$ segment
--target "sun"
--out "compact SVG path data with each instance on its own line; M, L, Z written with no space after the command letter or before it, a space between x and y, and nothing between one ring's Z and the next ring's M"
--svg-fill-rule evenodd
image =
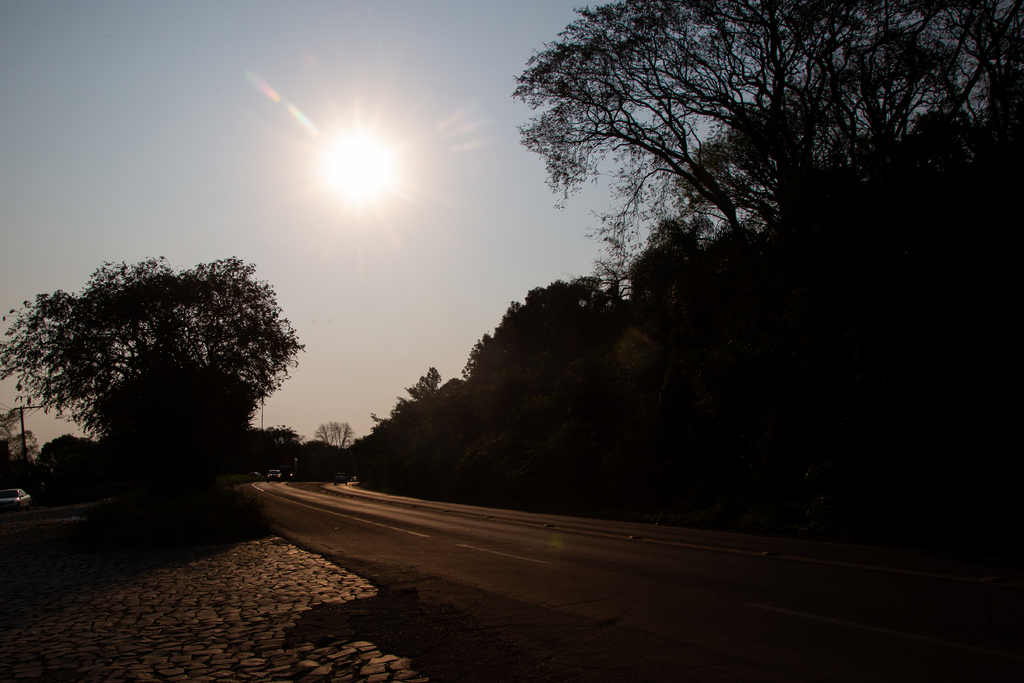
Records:
M363 134L341 138L325 151L326 161L325 172L328 183L351 202L363 202L377 200L394 187L395 183L394 154L390 149L372 136Z

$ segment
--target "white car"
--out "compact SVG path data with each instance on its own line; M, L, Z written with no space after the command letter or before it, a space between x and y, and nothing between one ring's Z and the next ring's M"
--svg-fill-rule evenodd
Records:
M32 506L32 498L27 492L21 489L6 489L0 491L0 510L20 510Z

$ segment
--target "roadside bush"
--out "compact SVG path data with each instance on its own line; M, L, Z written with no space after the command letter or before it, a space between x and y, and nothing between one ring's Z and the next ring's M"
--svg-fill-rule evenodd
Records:
M141 549L231 543L263 537L269 533L269 522L263 501L244 489L216 487L206 491L198 491L175 497L157 497L145 490L138 490L96 506L72 531L72 541L80 550L91 551L114 549Z
M264 480L263 476L256 476L245 474L234 474L230 475L222 475L217 477L214 486L223 488L235 486L241 484L245 484Z
M121 495L131 490L131 484L123 482L119 483L106 483L88 487L73 489L51 488L40 490L38 494L32 492L35 500L40 504L49 507L54 507L101 500Z

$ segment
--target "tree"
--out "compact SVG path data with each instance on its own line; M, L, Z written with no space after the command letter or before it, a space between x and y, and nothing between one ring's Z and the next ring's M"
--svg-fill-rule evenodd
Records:
M441 384L441 377L438 371L434 367L430 367L426 375L421 377L415 385L406 390L414 401L431 395L436 394Z
M17 463L19 467L30 463L35 459L39 452L37 440L31 430L26 430L23 437L20 426L21 422L18 409L10 409L6 414L0 415L0 442L6 443L8 456L11 463Z
M314 439L335 447L343 449L348 448L351 444L354 438L354 432L347 421L342 423L333 421L319 425L314 433Z
M22 486L37 489L38 459L39 449L37 440L31 430L24 430L23 416L20 409L14 408L0 415L0 487Z
M675 208L708 218L710 234L729 233L745 241L763 230L777 232L798 229L804 200L814 191L803 184L808 176L823 169L840 170L856 179L883 172L895 144L907 136L924 113L932 112L946 128L960 121L1002 142L1020 132L1024 28L1020 0L945 1L917 0L856 0L849 2L790 0L628 0L578 12L582 17L530 60L514 94L540 113L520 129L524 145L545 158L552 188L567 195L611 165L616 169L616 191L625 203L603 231L614 246L627 244L638 220ZM979 153L985 141L962 138L969 154Z
M19 391L48 410L68 415L89 433L106 439L125 458L124 465L160 488L181 488L215 477L223 455L238 447L260 401L282 385L302 348L288 320L283 318L271 285L255 279L255 268L234 257L176 272L162 257L132 265L107 263L94 273L81 294L39 294L34 302L26 301L6 334L11 338L0 345L0 378L17 376Z
M96 451L99 446L94 440L69 434L64 434L43 445L38 458L38 464L42 467L53 477L58 479L75 477L79 486L89 483L96 478Z
M37 460L40 475L46 482L46 504L92 499L109 496L113 484L117 481L118 471L113 467L107 452L101 445L92 439L65 434L43 445Z

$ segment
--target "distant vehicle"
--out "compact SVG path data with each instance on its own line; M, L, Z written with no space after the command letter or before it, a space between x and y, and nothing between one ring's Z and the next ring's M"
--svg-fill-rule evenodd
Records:
M279 468L279 474L280 472L279 481L289 481L293 480L296 468L291 465L280 465Z
M267 472L266 478L266 482L276 481L279 482L282 480L281 471L276 469L272 469Z
M349 480L347 476L344 473L340 472L334 475L333 483L336 485L341 484L347 484Z
M354 476L352 476L349 481L349 483L357 483L359 482L358 477Z
M0 491L0 510L13 510L17 511L32 506L32 498L27 492L21 489L6 489Z
M261 477L263 476L260 472L252 471L254 472L249 472L247 476Z

